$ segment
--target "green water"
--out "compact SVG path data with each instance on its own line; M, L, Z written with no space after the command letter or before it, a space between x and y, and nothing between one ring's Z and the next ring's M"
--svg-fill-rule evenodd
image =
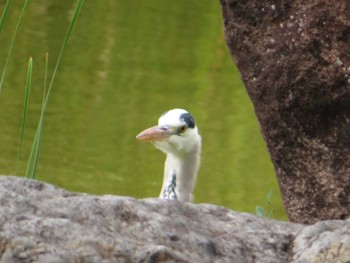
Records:
M176 1L150 0L98 0L85 3L62 60L49 101L44 127L37 178L69 190L88 193L125 195L140 198L158 196L162 181L164 155L150 144L137 141L134 137L144 129L155 125L160 114L172 108L185 108L195 117L203 140L202 164L195 192L195 202L216 204L240 211L254 213L256 205L263 205L268 191L273 188L272 206L274 210L274 218L285 219L274 171L259 130L253 108L230 56L224 40L219 1L180 0ZM39 0L31 2L13 49L3 89L0 94L0 174L14 174L15 170L22 112L27 62L30 56L34 61L34 75L23 152L19 166L19 177L24 174L40 111L44 76L44 55L49 52L49 72L52 73L63 39L75 6L72 0L50 1ZM0 35L0 71L3 66L13 32L24 1L15 0L12 6L4 28ZM6 1L2 0L0 6L1 12Z

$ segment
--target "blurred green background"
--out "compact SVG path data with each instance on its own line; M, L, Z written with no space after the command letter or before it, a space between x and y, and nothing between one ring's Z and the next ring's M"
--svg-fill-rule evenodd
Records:
M194 195L196 203L209 203L223 206L239 211L254 213L256 205L264 205L267 193L273 188L271 204L274 218L285 219L274 171L261 135L254 111L225 43L219 1L180 0L176 1L150 0L98 0L85 2L61 62L48 105L44 127L37 173L37 179L51 183L69 190L97 194L108 194L123 195L141 198L158 196L162 182L164 154L150 144L137 141L134 137L142 130L156 124L159 117L164 111L174 108L186 108L196 119L203 141L202 163ZM0 173L10 175L15 173L21 123L27 64L29 57L33 57L33 81L22 156L19 165L19 177L24 174L40 112L44 79L44 53L49 52L49 75L52 72L75 6L75 1L50 1L38 0L31 3L25 16L11 55L3 88L0 94ZM0 35L0 70L2 71L12 36L24 1L16 0L12 5L5 25ZM4 9L5 1L0 1L0 12Z

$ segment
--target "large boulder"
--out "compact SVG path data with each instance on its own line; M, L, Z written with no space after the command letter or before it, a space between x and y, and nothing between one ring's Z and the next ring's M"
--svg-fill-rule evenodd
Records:
M221 0L225 31L227 43L254 106L277 176L286 211L291 221L303 223L313 223L320 220L349 218L350 213L350 51L350 5L348 0L307 0L303 1L291 0L247 0L243 1L231 0Z
M261 262L336 262L345 262L350 260L350 238L349 231L350 221L326 221L310 226L271 220L244 213L239 213L209 204L191 204L170 200L148 199L139 200L128 197L100 196L72 193L42 182L7 176L0 176L0 262L100 262L234 262L238 263Z

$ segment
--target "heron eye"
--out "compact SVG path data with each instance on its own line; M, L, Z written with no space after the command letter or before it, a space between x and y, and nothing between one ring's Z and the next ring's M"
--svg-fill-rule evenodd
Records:
M184 125L180 127L179 130L180 133L184 133L187 129L188 128L187 125Z

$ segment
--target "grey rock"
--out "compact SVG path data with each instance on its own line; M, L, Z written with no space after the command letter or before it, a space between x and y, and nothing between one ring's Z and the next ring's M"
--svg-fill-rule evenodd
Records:
M311 226L271 220L245 213L239 213L220 207L208 204L196 204L184 203L173 200L147 199L139 200L128 197L121 197L108 195L100 196L72 193L42 182L9 176L0 176L0 262L156 262L306 262L318 262L325 259L339 260L336 262L345 262L350 259L350 237L349 233L350 221L324 221Z
M254 105L256 114L276 171L285 208L290 221L309 224L328 219L344 219L350 217L350 59L350 9L348 0L331 1L327 0L258 0L247 0L243 1L231 0L221 0L227 44L241 74L243 82Z

